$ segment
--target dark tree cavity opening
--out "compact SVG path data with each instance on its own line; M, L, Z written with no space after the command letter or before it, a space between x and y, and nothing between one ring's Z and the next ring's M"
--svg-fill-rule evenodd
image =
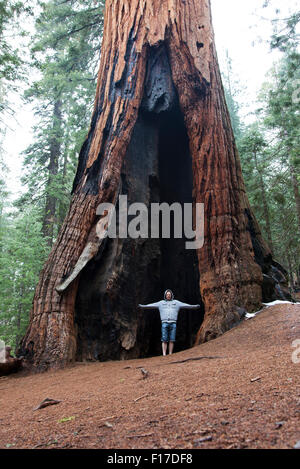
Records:
M79 285L75 311L75 319L77 330L77 359L102 360L161 354L161 325L158 309L140 311L137 307L138 303L158 302L167 288L171 288L177 298L185 302L196 303L201 302L197 254L195 250L187 250L185 246L186 238L175 239L172 228L174 219L171 214L171 239L162 239L161 234L159 239L107 239L96 256L83 271ZM171 204L178 201L181 205L193 202L193 186L192 159L190 154L188 138L176 91L172 82L170 68L165 48L161 47L150 50L144 96L139 114L123 164L120 189L120 194L128 196L128 204L136 202L144 202L149 209L149 223L151 202ZM176 351L192 347L202 321L204 313L203 306L201 311L181 311L178 317Z

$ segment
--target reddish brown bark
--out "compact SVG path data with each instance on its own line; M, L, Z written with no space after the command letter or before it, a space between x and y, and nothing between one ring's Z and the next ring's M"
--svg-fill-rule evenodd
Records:
M153 295L161 296L163 287L175 285L176 293L185 301L203 302L204 320L196 337L201 321L193 316L182 318L182 328L189 337L182 346L191 345L191 336L198 343L220 335L240 320L236 306L252 310L260 307L263 293L263 273L268 274L273 262L270 250L263 240L246 195L239 158L225 101L216 54L211 19L209 0L106 0L104 33L94 110L89 133L81 151L70 208L48 260L44 267L36 290L28 329L19 350L41 370L50 366L63 366L75 359L97 359L135 357L152 352L150 333L157 334L159 325L156 319L137 311L137 303L158 300ZM159 240L107 240L101 243L96 234L96 208L100 202L116 203L119 193L128 194L128 200L149 203L156 201L192 201L205 203L205 244L197 253L187 253L179 242L164 243ZM274 294L275 281L267 286L269 298Z

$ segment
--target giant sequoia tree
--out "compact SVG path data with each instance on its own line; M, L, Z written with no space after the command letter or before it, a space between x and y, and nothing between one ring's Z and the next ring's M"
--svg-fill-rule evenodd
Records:
M97 89L90 129L80 154L70 207L56 242L44 267L35 293L28 330L20 345L18 353L24 355L39 369L65 365L72 360L126 358L154 354L159 343L159 319L157 314L138 310L136 304L159 300L165 288L171 288L181 300L202 304L202 313L181 313L178 329L178 350L216 337L235 325L240 319L238 306L251 310L259 308L263 300L284 296L285 272L273 259L269 248L262 238L258 224L249 205L220 76L214 41L209 0L106 0L104 32ZM128 202L181 202L205 203L205 239L203 249L186 250L183 239L125 239L97 238L97 225L101 217L95 213L99 202L110 202L118 206L118 194L128 195Z

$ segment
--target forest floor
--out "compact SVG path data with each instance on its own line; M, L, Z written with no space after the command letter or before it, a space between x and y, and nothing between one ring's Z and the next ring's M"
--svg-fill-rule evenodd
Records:
M16 374L0 379L0 448L149 448L153 449L232 448L293 448L300 439L299 419L300 415L300 395L299 378L300 364L292 360L292 354L300 359L292 345L295 340L300 339L300 304L282 304L266 308L252 319L247 320L215 340L172 355L133 360L90 363L77 363L67 369L26 376ZM61 400L59 404L33 410L46 397ZM143 378L141 367L148 371L148 376Z

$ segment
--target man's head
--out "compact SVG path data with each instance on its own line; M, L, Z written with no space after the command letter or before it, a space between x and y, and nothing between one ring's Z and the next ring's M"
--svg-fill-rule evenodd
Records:
M173 298L173 294L171 290L167 289L169 290L166 290L165 294L165 298L168 302L169 301Z

